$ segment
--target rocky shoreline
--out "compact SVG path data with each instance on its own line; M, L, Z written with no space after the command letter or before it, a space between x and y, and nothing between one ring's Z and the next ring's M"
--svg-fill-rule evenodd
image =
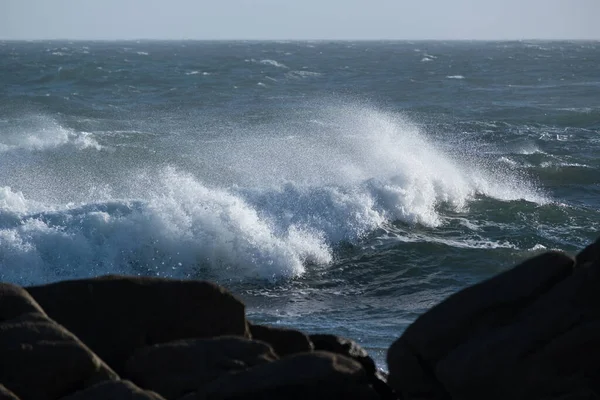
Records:
M310 335L299 331L254 324L246 319L244 304L226 289L213 283L140 277L109 276L22 288L8 283L0 283L0 399L43 400L150 399L155 400L240 399L600 399L600 239L573 258L558 252L540 254L493 278L456 293L418 318L388 350L389 375L378 370L366 351L352 340L332 335Z

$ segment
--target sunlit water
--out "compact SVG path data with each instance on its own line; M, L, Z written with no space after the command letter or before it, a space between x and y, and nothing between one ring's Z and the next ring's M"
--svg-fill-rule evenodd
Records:
M456 290L488 277L548 248L574 252L598 236L600 221L600 44L596 42L290 42L0 42L0 279L25 285L114 273L209 279L222 283L246 301L251 320L300 328L310 332L333 332L356 339L383 365L385 349L418 315Z

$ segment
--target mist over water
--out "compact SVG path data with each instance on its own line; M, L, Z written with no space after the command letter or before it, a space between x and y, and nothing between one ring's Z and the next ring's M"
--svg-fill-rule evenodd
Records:
M4 186L0 198L3 211L19 223L4 231L7 260L2 272L10 278L34 282L111 273L149 273L165 276L193 276L198 269L207 268L218 277L242 276L275 279L302 275L308 264L330 265L335 255L334 248L344 242L356 244L377 229L384 229L395 222L428 227L442 226L446 217L440 208L463 213L477 195L504 201L522 200L542 205L550 201L528 179L508 169L493 171L480 161L468 157L469 148L459 148L462 160L440 150L416 126L399 113L387 113L356 103L314 101L304 106L313 110L309 121L288 115L259 126L235 126L207 139L202 131L171 132L179 138L171 143L149 140L144 148L160 154L133 164L120 161L136 155L134 150L117 147L89 132L77 132L63 127L49 117L33 116L32 126L5 136L3 146L5 165L3 180L22 190ZM17 173L40 162L44 165L44 174L30 173L25 177Z
M313 332L338 332L360 340L381 363L384 350L417 315L456 290L484 279L542 250L555 249L573 252L595 238L600 227L600 139L600 109L596 108L598 45L593 42L558 43L322 42L267 43L219 42L16 43L0 41L0 93L6 101L0 104L0 279L25 285L113 273L208 279L223 283L246 301L252 320L297 327Z

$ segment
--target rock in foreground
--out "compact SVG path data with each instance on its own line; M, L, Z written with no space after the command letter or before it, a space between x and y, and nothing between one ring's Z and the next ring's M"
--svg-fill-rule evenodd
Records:
M108 276L98 278L60 282L42 286L28 287L28 291L50 317L70 330L119 373L123 372L125 363L136 349L160 343L189 338L203 338L230 335L248 336L244 304L220 286L207 282L135 277Z
M126 370L126 376L140 386L154 391L169 399L174 399L198 390L212 381L227 374L246 370L255 366L275 361L277 357L270 346L264 343L233 336L210 339L190 339L156 345L138 350L127 363Z
M0 284L0 312L2 320L0 324L0 383L23 400L53 400L77 390L103 381L117 379L117 375L84 344L70 332L49 318L26 292L9 284ZM7 306L14 306L12 310L8 310Z
M406 399L550 399L600 398L600 265L599 260L600 242L596 242L574 259L560 253L549 252L533 258L500 275L455 294L417 319L388 350L389 382Z
M493 278L458 292L417 319L388 350L389 379L378 369L365 350L351 340L332 335L308 335L297 330L251 324L246 320L244 304L223 288L208 282L113 276L58 283L24 289L14 285L0 283L0 400L136 400L349 399L390 400L401 399L600 399L600 240L573 259L557 251L539 255Z

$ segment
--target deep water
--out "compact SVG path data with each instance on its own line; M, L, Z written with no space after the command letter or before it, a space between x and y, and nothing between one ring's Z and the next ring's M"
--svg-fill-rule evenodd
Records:
M540 251L556 249L574 253L599 235L600 219L600 42L6 42L0 42L0 279L25 285L113 273L211 279L223 284L245 299L252 320L295 327L311 332L334 332L358 340L382 365L386 348L418 315L457 290L491 276Z

